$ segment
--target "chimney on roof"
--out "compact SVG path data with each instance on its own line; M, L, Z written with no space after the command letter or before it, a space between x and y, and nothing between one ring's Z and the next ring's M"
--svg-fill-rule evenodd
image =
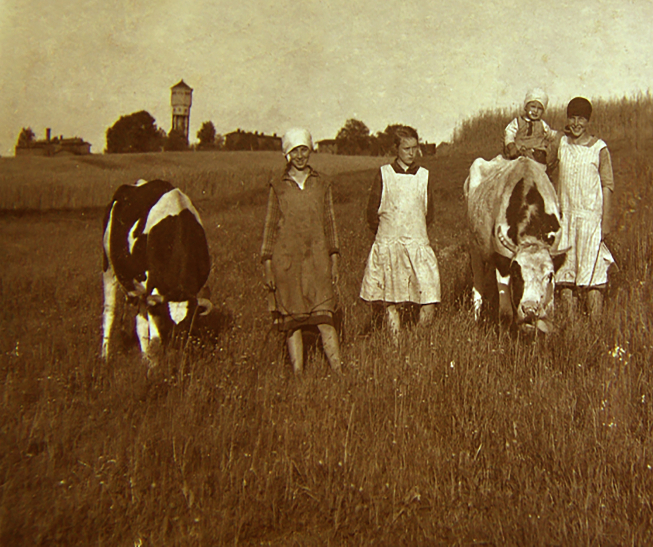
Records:
M46 128L46 141L49 142L50 142L51 138L51 128Z

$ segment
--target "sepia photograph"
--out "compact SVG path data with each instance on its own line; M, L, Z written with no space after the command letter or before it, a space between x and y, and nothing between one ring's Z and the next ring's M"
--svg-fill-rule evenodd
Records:
M653 546L653 40L653 3L642 0L488 0L289 1L145 0L0 0L0 546L8 546L503 546Z

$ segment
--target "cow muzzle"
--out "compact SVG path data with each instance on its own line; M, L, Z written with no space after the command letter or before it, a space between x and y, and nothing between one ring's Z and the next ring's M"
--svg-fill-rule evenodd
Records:
M538 331L545 333L552 332L552 324L543 308L535 302L529 301L521 303L518 309L516 325L524 332L532 334Z

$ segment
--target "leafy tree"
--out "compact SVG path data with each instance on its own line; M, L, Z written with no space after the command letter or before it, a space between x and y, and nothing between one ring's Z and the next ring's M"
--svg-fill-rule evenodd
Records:
M403 126L400 124L389 124L383 132L377 132L376 138L378 145L379 155L392 155L395 151L394 136L395 132L398 128Z
M164 151L185 151L189 149L187 139L185 135L181 130L177 129L172 129L165 140L164 147Z
M349 119L339 131L336 137L336 141L339 154L352 155L360 155L369 154L373 138L374 137L370 137L370 129L361 121L354 119Z
M214 125L211 121L204 121L200 129L197 133L197 137L199 141L198 149L203 150L208 150L216 148L216 131Z
M22 128L22 130L18 137L17 146L22 147L30 147L35 139L35 135L30 126L27 128Z
M143 152L160 151L165 140L165 132L157 128L155 120L147 111L140 111L126 116L122 116L115 124L106 131L107 146L106 151L109 153L122 153Z

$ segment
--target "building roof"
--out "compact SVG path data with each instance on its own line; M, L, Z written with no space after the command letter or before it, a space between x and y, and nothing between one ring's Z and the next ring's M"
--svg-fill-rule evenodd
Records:
M192 88L185 83L182 78L182 80L170 88L173 89L178 88L182 88L187 89L192 91Z

